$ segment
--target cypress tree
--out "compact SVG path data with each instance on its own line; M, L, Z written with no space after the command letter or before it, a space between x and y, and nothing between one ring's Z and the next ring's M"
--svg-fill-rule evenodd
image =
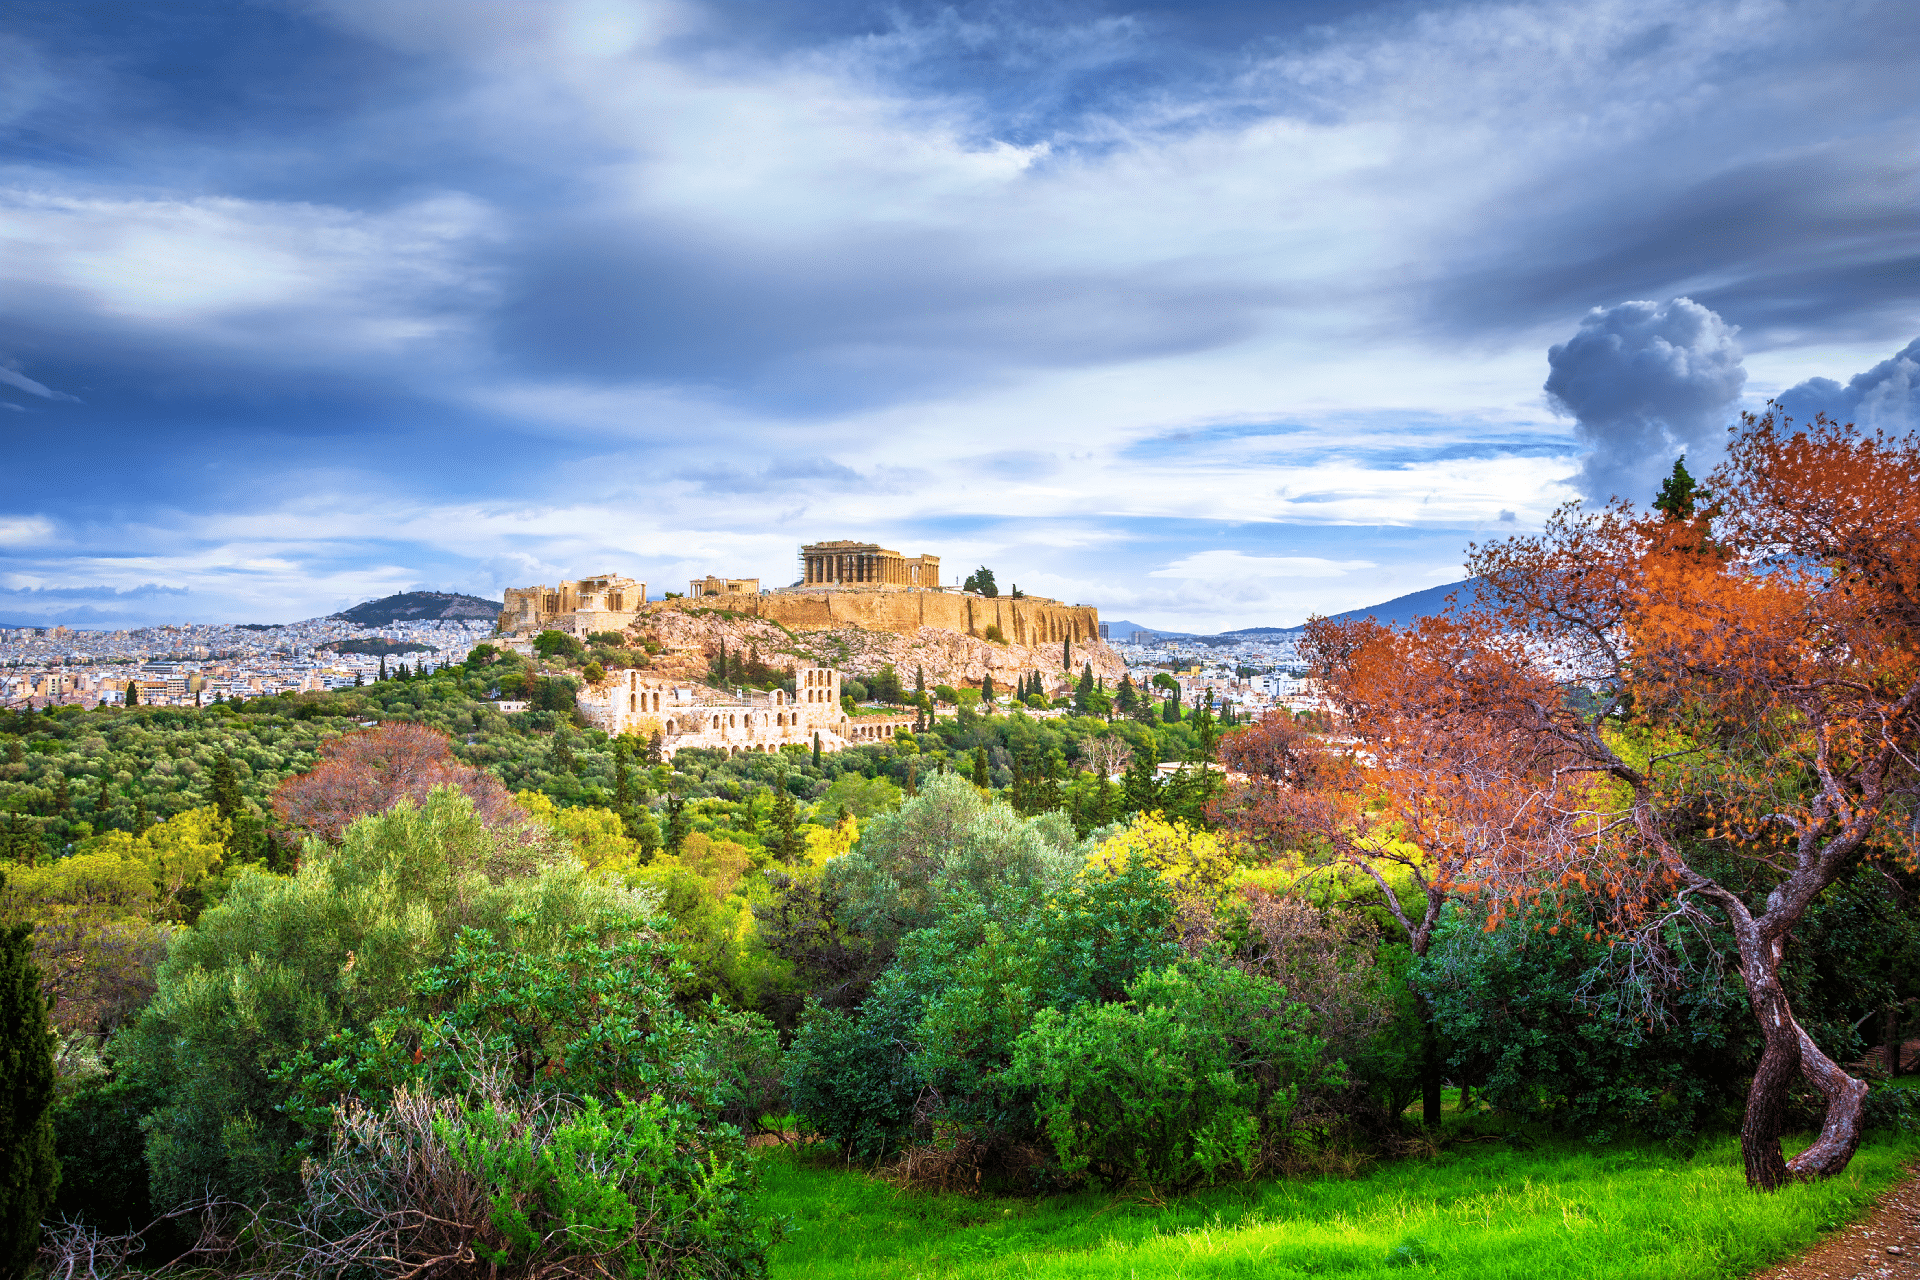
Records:
M23 923L0 930L0 1277L24 1277L33 1268L41 1223L61 1178L50 1114L55 1092L54 1042L38 971L31 959L33 926Z
M377 680L383 682L388 679L388 672L386 656L383 654L380 658L380 663Z
M101 820L110 808L110 800L107 777L103 774L100 779L99 786L94 808L96 820Z
M822 756L822 742L820 734L817 730L813 735L812 758L812 764L815 769L820 768Z
M222 818L231 820L237 815L244 813L245 807L240 790L237 771L229 755L222 753L216 761L210 788L210 795Z
M926 684L923 666L916 666L916 679L915 690L916 694L926 694Z
M142 834L151 826L147 805L143 795L136 799L135 830L135 836Z
M1072 662L1072 647L1071 636L1063 637L1063 652L1062 669L1070 673Z
M976 746L973 755L973 781L976 786L985 789L990 788L990 775L987 749L983 746Z
M54 800L56 816L63 816L69 813L72 807L72 800L69 782L63 774L58 774L56 783Z
M130 678L126 681L124 704L130 708L140 705L138 687L136 681ZM32 708L29 704L29 716Z
M993 680L991 674L987 673L983 678L982 689L982 700L983 708L990 711L995 695Z

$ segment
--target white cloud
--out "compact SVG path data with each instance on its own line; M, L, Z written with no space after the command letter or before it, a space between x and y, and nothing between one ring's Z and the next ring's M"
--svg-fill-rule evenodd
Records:
M25 546L44 545L54 540L55 527L52 521L39 516L0 516L0 546Z
M1374 561L1362 560L1335 561L1316 557L1288 557L1250 556L1235 550L1212 550L1191 555L1149 573L1149 577L1220 581L1247 578L1339 578L1353 572L1376 567Z

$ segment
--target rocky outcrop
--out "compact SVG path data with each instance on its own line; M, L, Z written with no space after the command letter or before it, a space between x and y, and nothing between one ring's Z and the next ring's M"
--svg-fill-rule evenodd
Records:
M1124 661L1098 637L1097 611L1089 607L949 594L840 592L836 593L708 597L652 603L640 612L631 631L654 638L666 649L653 666L669 671L705 672L706 653L723 640L730 652L754 649L767 664L826 665L858 678L890 662L909 689L920 670L929 686L978 687L989 673L1000 690L1010 689L1015 677L1040 673L1052 693L1071 685L1087 662L1112 687L1124 671ZM983 636L988 625L999 626L1008 641L996 644ZM1063 650L1071 642L1072 672L1063 669Z

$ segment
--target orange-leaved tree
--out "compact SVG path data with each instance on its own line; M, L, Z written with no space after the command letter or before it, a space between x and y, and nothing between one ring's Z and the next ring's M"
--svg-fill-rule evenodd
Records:
M493 828L530 828L526 814L492 774L460 761L453 754L448 735L426 726L394 721L340 737L323 744L313 770L284 780L272 794L272 807L286 826L336 843L354 819L386 811L403 796L420 804L436 786L454 786L467 795L484 823Z
M1538 534L1471 549L1468 568L1482 579L1482 604L1446 628L1439 650L1421 633L1405 643L1420 653L1421 699L1508 745L1507 793L1534 792L1534 809L1458 878L1500 913L1573 889L1605 901L1617 943L1649 946L1678 919L1730 931L1764 1047L1748 1095L1741 1142L1749 1185L1772 1190L1791 1176L1839 1173L1858 1149L1865 1085L1828 1058L1796 1021L1780 974L1794 927L1817 897L1864 857L1915 865L1920 829L1920 440L1871 435L1821 419L1800 428L1772 412L1743 420L1703 502L1691 495L1652 514L1618 501L1598 513L1565 508ZM1797 1072L1821 1090L1829 1104L1819 1138L1789 1162L1779 1148L1787 1091Z
M1486 862L1506 856L1505 845L1545 834L1548 817L1534 744L1522 735L1502 732L1452 691L1460 675L1489 659L1474 645L1475 633L1447 619L1425 619L1416 631L1403 634L1369 620L1344 622L1318 618L1309 623L1303 647L1323 695L1338 714L1338 729L1332 736L1309 732L1286 712L1274 712L1220 744L1227 766L1247 776L1219 811L1229 826L1276 854L1290 852L1327 867L1348 867L1372 880L1415 957L1425 956L1446 904ZM1416 996L1422 1021L1421 1090L1425 1123L1437 1126L1441 1111L1441 1064L1431 1008Z

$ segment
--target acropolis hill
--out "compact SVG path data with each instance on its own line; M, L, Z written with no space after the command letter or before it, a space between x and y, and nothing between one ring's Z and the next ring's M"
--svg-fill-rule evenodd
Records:
M866 674L891 661L909 682L920 669L929 684L978 685L989 672L1003 688L1018 674L1040 673L1054 686L1068 680L1063 661L1070 646L1073 677L1086 662L1110 682L1119 680L1125 663L1099 639L1098 609L1037 597L986 596L937 585L939 560L930 556L910 558L872 544L833 541L802 547L803 579L792 587L760 592L714 590L753 580L712 577L694 583L700 593L673 600L646 602L646 584L607 573L557 585L508 590L499 628L510 635L557 629L585 636L592 631L627 630L651 637L690 660L714 643L758 647L764 660L784 658ZM987 639L988 628L997 628L998 642Z

